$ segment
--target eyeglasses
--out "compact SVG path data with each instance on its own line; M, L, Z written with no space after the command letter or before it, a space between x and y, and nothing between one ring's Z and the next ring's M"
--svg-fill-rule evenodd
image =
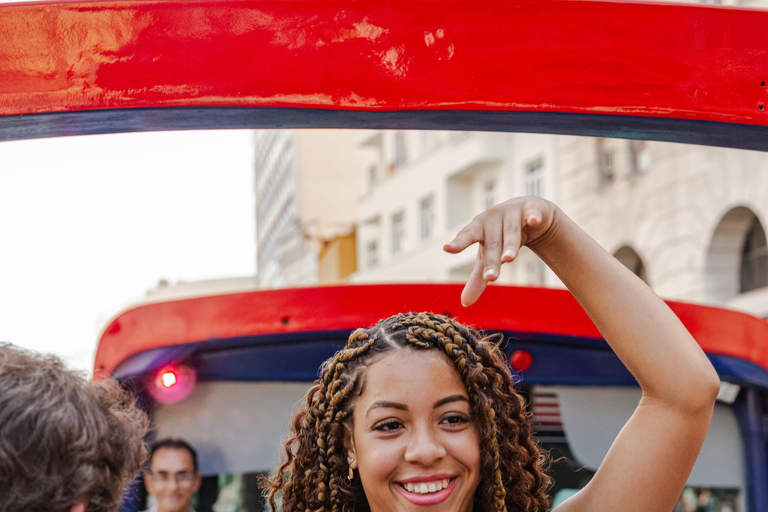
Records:
M150 470L149 474L156 483L165 484L175 481L180 486L190 486L195 479L197 473L187 471L179 472L174 474L170 474L166 472L152 473Z

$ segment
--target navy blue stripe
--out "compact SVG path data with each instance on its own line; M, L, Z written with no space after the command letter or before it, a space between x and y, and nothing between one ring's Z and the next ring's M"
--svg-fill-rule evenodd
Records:
M113 375L117 378L122 379L149 374L168 364L184 362L195 366L200 381L315 381L321 363L343 347L349 334L347 330L280 334L224 339L215 339L156 349L137 354L120 364ZM554 335L506 332L501 346L509 357L515 350L527 350L534 358L530 369L515 376L523 384L602 386L634 386L636 381L604 340ZM710 354L709 358L723 379L737 384L768 389L768 372L756 364L729 356Z
M768 127L735 123L599 114L580 114L549 112L521 112L446 110L421 110L382 112L348 111L302 108L179 107L97 110L12 116L0 116L0 141L78 135L151 131L217 129L300 128L428 129L543 133L653 140L766 151L768 147Z

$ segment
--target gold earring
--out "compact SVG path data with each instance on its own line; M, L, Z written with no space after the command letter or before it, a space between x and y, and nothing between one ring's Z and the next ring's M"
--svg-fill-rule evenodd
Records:
M354 480L354 471L352 467L350 466L356 461L352 458L348 456L348 462L349 466L348 471L348 480L350 481Z

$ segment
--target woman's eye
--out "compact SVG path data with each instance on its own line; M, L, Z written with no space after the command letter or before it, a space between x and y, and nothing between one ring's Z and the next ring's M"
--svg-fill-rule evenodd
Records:
M453 414L443 418L440 423L446 424L450 426L458 425L462 425L470 422L470 418L462 414Z
M392 432L397 430L401 428L402 424L398 421L388 421L386 422L380 423L374 426L373 430L377 431L388 432Z

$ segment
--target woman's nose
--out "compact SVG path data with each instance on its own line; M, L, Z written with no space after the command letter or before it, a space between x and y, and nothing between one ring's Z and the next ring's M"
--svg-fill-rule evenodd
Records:
M414 429L405 453L405 461L428 466L446 455L446 451L437 432L430 428L426 427L422 427Z

